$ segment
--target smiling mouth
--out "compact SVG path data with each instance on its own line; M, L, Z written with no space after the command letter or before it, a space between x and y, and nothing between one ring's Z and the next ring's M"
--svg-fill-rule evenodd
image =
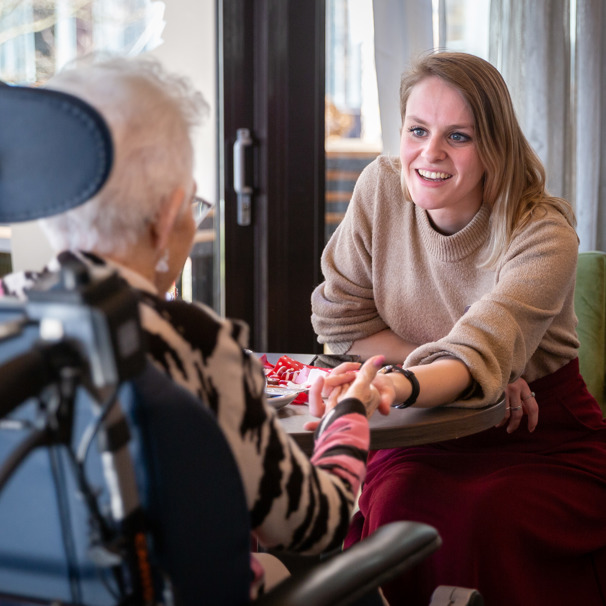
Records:
M437 172L429 171L421 169L416 169L417 174L423 179L428 181L437 182L444 181L451 178L453 176L450 174L441 172Z

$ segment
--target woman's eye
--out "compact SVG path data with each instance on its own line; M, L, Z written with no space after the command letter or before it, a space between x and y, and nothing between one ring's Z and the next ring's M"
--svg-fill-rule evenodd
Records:
M420 137L425 135L426 133L425 129L424 129L420 127L410 127L409 130L414 136Z
M456 133L452 133L450 137L453 141L458 142L466 142L470 140L470 137L462 133L454 132Z

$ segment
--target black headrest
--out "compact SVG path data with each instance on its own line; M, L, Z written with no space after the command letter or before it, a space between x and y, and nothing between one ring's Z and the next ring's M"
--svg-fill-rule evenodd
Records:
M113 150L110 132L101 115L88 104L74 96L53 90L3 85L0 89L0 224L27 221L58 214L81 204L93 196L105 183L112 165Z

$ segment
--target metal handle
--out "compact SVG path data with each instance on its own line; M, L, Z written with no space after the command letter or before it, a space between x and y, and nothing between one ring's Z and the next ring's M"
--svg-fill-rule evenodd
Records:
M253 188L252 183L252 159L253 141L249 129L243 128L237 130L237 138L234 144L233 156L234 178L234 189L237 195L238 201L237 224L243 226L247 226L251 224L251 212Z

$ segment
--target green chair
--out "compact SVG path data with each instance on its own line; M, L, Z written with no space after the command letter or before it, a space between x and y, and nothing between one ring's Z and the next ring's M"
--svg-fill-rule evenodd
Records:
M579 359L581 372L590 392L597 399L606 418L605 376L606 370L606 253L597 251L579 253L575 294L575 309L578 320L577 332L580 342Z
M0 278L12 271L12 265L11 254L2 252L0 254Z

